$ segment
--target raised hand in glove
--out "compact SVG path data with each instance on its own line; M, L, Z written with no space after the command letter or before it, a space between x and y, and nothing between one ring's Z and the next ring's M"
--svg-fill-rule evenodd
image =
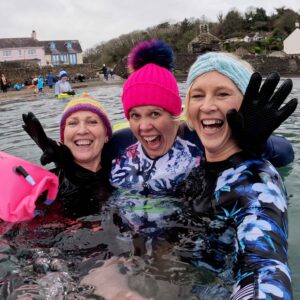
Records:
M295 98L291 100L281 108L280 107L291 91L293 84L291 79L286 79L276 91L275 90L280 80L280 77L278 73L272 73L267 77L262 86L261 87L262 77L258 72L252 74L250 81L245 93L242 104L238 112L234 109L229 110L227 114L227 119L233 135L241 149L257 155L260 155L267 140L274 130L280 126L295 110L299 101Z
M47 136L41 124L32 112L27 113L29 114L23 114L22 116L24 123L23 128L28 134L35 142L39 146L43 153L40 159L42 166L52 162L61 167L64 167L73 162L73 157L71 152L68 147L62 144L59 144L55 141L47 137Z

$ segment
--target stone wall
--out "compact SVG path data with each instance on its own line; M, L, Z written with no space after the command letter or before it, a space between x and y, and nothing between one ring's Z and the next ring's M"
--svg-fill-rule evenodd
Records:
M246 56L242 58L247 61L253 66L255 70L265 75L271 72L277 71L282 75L296 75L300 76L300 58L290 58L286 57L282 58L276 57L256 56ZM187 74L188 70L191 65L196 59L197 55L189 54L177 54L175 64L175 74Z
M248 56L243 58L248 61L254 68L257 71L265 75L271 72L277 71L278 72L282 75L296 75L300 76L300 59L298 58L290 58L286 57L282 58L276 57L271 57L261 56L253 57Z
M265 75L271 72L277 71L282 75L296 76L300 76L300 58L280 58L276 57L256 56L246 56L242 58L247 61L253 66L255 70ZM190 67L197 57L197 54L176 54L175 59L175 67L174 71L175 75L178 79L184 79L187 74ZM116 65L115 73L123 78L127 78L126 59L123 59L120 63Z
M87 79L92 78L99 78L99 74L101 71L101 67L91 64L68 65L64 65L52 67L48 66L42 67L32 65L28 66L11 66L4 64L0 64L0 74L4 73L9 81L13 83L24 83L26 80L31 81L31 77L41 74L44 76L51 70L54 75L58 75L59 71L62 69L66 70L73 79L79 72L85 75ZM300 76L300 58L284 58L260 56L247 56L242 57L253 66L255 70L265 75L271 72L276 71L283 75L296 75ZM193 62L194 62L198 54L176 54L175 59L175 68L174 72L177 78L184 78ZM126 66L127 60L123 59L115 68L115 73L123 78L127 78L127 70Z
M99 72L101 72L101 68L95 65L91 64L66 65L57 66L53 67L49 66L41 67L34 65L25 66L21 66L5 64L0 64L0 74L5 74L6 78L13 83L23 83L26 81L31 81L31 77L41 74L45 77L48 72L51 71L53 75L58 75L61 69L63 69L68 72L71 78L75 78L76 74L80 73L84 74L87 79L99 77Z

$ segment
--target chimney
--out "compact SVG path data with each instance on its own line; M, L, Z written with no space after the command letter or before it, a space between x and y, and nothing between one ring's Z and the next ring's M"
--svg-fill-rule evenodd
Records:
M299 28L299 22L297 20L295 23L295 28Z
M34 40L36 40L36 32L34 29L31 34L31 38Z

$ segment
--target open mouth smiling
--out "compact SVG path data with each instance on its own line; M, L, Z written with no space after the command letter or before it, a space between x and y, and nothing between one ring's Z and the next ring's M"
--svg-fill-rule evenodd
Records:
M204 129L209 128L221 128L223 125L224 123L225 122L219 119L213 119L215 120L209 119L211 120L202 120L201 123Z
M75 145L80 147L81 146L90 146L93 142L94 141L89 139L86 139L82 140L78 140L74 141Z

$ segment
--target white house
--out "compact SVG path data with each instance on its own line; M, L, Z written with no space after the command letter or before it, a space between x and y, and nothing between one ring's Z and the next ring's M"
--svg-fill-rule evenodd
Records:
M291 55L295 55L300 56L300 35L299 22L296 22L295 25L296 28L295 29L283 42L284 48L283 50L286 54Z
M8 38L0 39L0 62L6 62L13 61L34 62L41 66L50 65L69 64L73 65L75 64L83 64L82 51L81 45L78 40L61 40L37 41L36 32L33 30L30 38Z

